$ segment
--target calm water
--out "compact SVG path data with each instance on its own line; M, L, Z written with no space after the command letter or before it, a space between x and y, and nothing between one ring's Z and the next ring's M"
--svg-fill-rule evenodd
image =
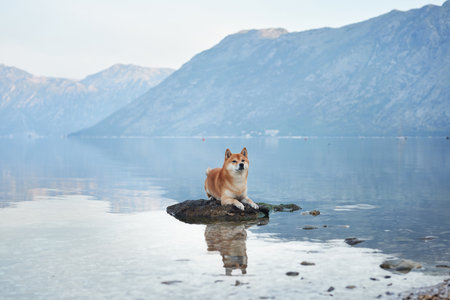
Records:
M70 139L0 140L0 298L60 299L65 298L218 298L234 295L247 299L270 298L329 298L373 298L381 294L386 299L412 287L438 283L449 275L449 269L435 267L439 264L450 264L450 141L443 139L269 139L154 139L76 140ZM238 153L244 145L249 150L250 168L248 187L250 197L257 202L299 204L304 210L292 213L273 213L268 224L263 226L187 225L164 213L168 205L185 200L204 198L203 184L205 168L221 166L226 147ZM393 274L378 267L381 262L391 257L415 260L424 267L406 274ZM352 247L342 241L350 236L366 240ZM322 213L316 217L301 213L315 209ZM313 261L316 266L301 266L302 261ZM284 275L289 271L299 272L299 276L291 277ZM317 226L317 230L302 230L305 225ZM331 285L336 289L326 292Z

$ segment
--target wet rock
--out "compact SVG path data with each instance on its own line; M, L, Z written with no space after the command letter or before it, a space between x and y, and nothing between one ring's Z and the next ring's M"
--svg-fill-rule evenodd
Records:
M318 229L318 227L310 225L304 225L306 226L302 227L302 229L307 230L311 230Z
M242 211L233 205L222 206L219 201L214 199L208 200L201 199L199 200L189 200L167 207L166 212L178 219L186 223L195 224L209 224L221 222L233 222L254 221L257 223L264 220L268 221L269 211L268 207L261 206L258 210L253 208L246 204L244 205L246 210Z
M439 238L436 236L424 236L426 237L422 237L419 239L426 241L433 240Z
M331 292L335 290L336 289L332 286L330 286L327 291L327 292Z
M299 274L299 272L289 271L291 272L287 272L286 275L289 276L298 276Z
M353 238L347 238L343 241L346 241L344 242L352 246L363 242L366 240L362 240L357 238L351 237Z
M380 266L382 268L390 271L397 272L405 274L409 272L413 269L419 268L423 267L420 264L410 260L398 259L393 259L391 260L387 260L383 262Z
M165 281L161 282L161 284L170 285L180 283L182 283L182 281L178 280L173 280L171 281Z
M347 285L346 288L349 289L354 289L357 287L354 285Z
M388 279L392 277L389 275L384 276L385 279Z
M442 282L436 285L427 287L417 288L401 294L401 298L403 299L436 300L450 299L450 279L447 279Z
M310 211L309 214L313 216L317 216L320 215L320 211L316 210L312 210L314 211Z
M260 206L267 207L270 211L281 212L291 212L296 211L301 209L302 208L295 204L280 204L276 205L264 203L256 203Z
M438 268L450 268L450 265L440 264L435 266Z
M371 276L370 280L375 281L379 281L379 279L372 277Z
M312 262L302 261L300 264L304 266L312 266L316 264Z

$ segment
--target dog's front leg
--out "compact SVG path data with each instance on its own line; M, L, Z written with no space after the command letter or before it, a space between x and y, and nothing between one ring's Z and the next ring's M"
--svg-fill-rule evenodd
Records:
M252 208L257 209L259 209L259 206L247 196L248 197L246 197L241 201L244 203L249 204Z
M221 204L222 206L227 205L233 205L240 209L240 210L244 211L244 205L242 203L235 199L228 197L222 197L221 202Z

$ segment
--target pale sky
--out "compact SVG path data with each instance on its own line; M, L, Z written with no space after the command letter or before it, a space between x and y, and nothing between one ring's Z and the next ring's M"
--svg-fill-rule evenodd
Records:
M210 0L123 0L0 0L0 63L21 68L35 75L39 75L80 79L89 74L95 73L116 63L128 63L151 67L165 67L178 68L198 53L215 45L226 36L245 29L257 29L275 27L282 27L291 32L323 27L337 27L365 20L388 12L394 9L405 10L421 7L428 4L442 5L445 0L224 0L220 1Z

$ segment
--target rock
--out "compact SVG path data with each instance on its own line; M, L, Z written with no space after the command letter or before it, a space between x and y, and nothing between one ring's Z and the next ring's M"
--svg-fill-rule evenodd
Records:
M382 268L390 271L397 272L405 274L409 272L413 269L419 268L423 267L420 264L410 260L397 259L393 259L391 260L387 260L383 262L380 266Z
M318 229L318 227L310 225L306 225L301 229L307 230L311 230Z
M258 223L268 221L269 213L269 209L263 206L262 206L257 210L245 204L245 210L243 211L232 205L221 206L220 201L214 199L208 200L201 199L199 200L189 200L167 207L166 212L178 219L186 223L195 224L209 224L221 222L253 222Z
M379 279L372 277L371 276L370 280L375 281L379 281Z
M435 266L438 268L450 268L450 265L440 264Z
M264 203L256 203L260 206L267 207L270 211L281 212L291 212L296 211L301 209L302 208L295 204L283 204L275 205Z
M357 287L354 285L349 285L345 287L348 289L354 289Z
M420 288L416 288L407 292L400 294L401 299L418 299L423 300L428 299L433 300L450 299L450 279L448 279L436 285L427 287Z
M347 238L343 241L346 241L344 242L352 246L353 246L360 243L364 242L366 240L361 240L357 238Z
M436 236L427 236L419 238L420 239L426 241L433 240L439 238Z
M288 276L298 276L299 274L299 272L295 272L292 271L288 272L285 274Z
M310 211L309 214L313 216L315 216L320 215L320 211L316 210L312 210L314 211Z
M327 292L331 292L336 289L332 286L330 286L327 291Z
M161 282L161 284L170 285L180 283L182 283L182 281L178 280L173 280L171 281L165 281Z
M300 264L304 266L311 266L315 265L315 263L304 261L303 260Z

